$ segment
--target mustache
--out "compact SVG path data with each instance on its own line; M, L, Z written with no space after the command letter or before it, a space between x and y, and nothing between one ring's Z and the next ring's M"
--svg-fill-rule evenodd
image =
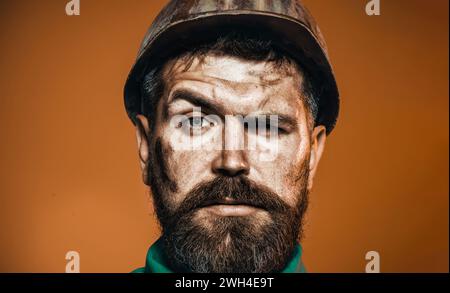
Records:
M260 208L272 213L285 213L293 209L288 205L273 191L269 188L253 181L244 176L229 177L225 176L218 176L211 181L201 183L196 185L186 196L175 213L178 218L199 208L216 203L224 202L228 199L234 200L236 204L248 205Z

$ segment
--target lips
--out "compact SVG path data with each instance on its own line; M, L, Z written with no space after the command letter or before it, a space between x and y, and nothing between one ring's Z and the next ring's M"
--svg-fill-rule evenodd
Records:
M261 206L249 201L246 201L237 199L227 198L223 198L225 199L208 200L199 206L199 208L203 208L218 205L242 206L247 206L255 208L263 209L265 208Z

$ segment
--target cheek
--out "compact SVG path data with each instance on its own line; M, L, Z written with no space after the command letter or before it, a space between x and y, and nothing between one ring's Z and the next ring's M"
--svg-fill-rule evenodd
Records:
M208 155L201 151L174 151L170 159L171 162L174 167L174 171L173 172L175 179L180 187L180 189L186 189L192 186L196 183L198 183L203 176L204 171L208 169L207 159Z
M166 159L172 179L177 183L178 189L177 193L172 196L178 202L182 201L184 196L189 192L199 183L211 180L211 163L216 155L217 151L212 146L216 145L215 136L203 136L203 142L195 138L190 140L179 131L173 129L169 126L161 131L161 139L166 147L172 151L167 152Z
M289 137L285 137L278 140L277 152L273 160L266 161L260 160L260 155L257 151L251 155L254 174L252 179L269 187L279 195L286 202L292 206L296 205L299 190L302 186L303 169L308 160L310 149L308 136L304 136L299 133L289 135Z

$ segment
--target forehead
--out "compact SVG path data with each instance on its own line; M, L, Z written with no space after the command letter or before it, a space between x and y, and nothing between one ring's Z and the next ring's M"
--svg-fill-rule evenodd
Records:
M187 90L201 94L204 98L216 100L215 101L231 108L235 107L249 112L254 111L262 105L279 110L297 112L302 106L300 91L303 77L295 65L287 62L280 64L274 62L245 60L241 58L230 56L222 56L206 55L202 57L195 57L189 60L181 58L170 61L163 67L163 77L165 84L165 95L168 103L172 102L173 93L180 90Z

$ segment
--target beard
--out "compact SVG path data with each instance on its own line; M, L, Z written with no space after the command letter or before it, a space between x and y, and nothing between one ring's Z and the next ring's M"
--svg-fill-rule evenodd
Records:
M165 156L161 143L157 139L154 151L150 159L152 170L149 176L156 213L162 229L162 237L166 261L176 272L217 273L268 273L281 271L286 265L292 255L296 244L302 238L304 217L308 204L308 196L307 185L308 175L307 160L302 164L298 180L299 186L296 196L296 205L292 207L283 201L280 196L269 188L252 181L246 176L217 176L211 181L200 183L184 196L184 200L175 208L167 192L177 190L176 182L171 179L164 160ZM244 216L230 216L204 215L200 213L201 208L212 202L226 199L235 199L241 204L256 207L265 212L266 217L259 217L260 213Z

